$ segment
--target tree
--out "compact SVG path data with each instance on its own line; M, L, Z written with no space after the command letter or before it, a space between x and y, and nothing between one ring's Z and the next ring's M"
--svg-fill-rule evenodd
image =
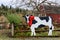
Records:
M23 7L23 6L27 8L31 8L33 13L35 13L36 10L39 14L40 10L40 8L39 7L41 6L39 5L43 3L48 0L42 0L44 1L40 0L17 0L19 1L16 0L14 3L16 7Z
M5 9L5 5L1 4L2 9Z
M32 9L33 14L34 13L41 13L40 10L41 12L40 8L40 5L46 3L50 6L53 4L57 4L54 2L49 1L48 3L48 0L18 0L17 2L17 0L14 2L15 6L20 8L23 7ZM38 14L38 15L39 15L40 14Z

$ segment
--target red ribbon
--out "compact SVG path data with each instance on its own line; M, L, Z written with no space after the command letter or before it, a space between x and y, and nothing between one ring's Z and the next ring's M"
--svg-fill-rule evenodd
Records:
M30 16L29 18L29 22L28 25L31 26L34 19L34 16Z

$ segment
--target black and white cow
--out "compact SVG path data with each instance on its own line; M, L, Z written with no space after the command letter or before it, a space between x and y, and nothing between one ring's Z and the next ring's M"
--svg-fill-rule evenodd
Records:
M44 25L49 27L49 33L48 34L49 36L52 35L52 31L54 30L54 27L52 23L52 18L50 16L44 17L40 17L34 16L34 21L33 19L32 24L30 28L31 30L31 36L35 35L34 36L36 35L35 30L35 28L41 27L44 26ZM27 15L23 17L26 19L27 23L29 23L29 19L30 15Z

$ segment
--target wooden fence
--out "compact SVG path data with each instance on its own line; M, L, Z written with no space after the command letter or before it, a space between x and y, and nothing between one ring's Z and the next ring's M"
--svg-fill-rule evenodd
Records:
M14 27L12 23L12 27L11 25L12 29L11 33L12 31L12 36L14 36L14 32L32 32L29 30L18 30L20 31L14 30ZM37 34L39 32L48 32L48 30L36 30ZM58 28L57 30L53 30L56 31L60 31ZM56 25L58 24L53 24ZM22 24L21 26L23 26ZM27 26L26 24L25 26Z

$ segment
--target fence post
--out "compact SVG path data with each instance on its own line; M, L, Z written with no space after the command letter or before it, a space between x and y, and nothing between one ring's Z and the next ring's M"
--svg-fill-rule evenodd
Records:
M13 22L11 28L12 26L12 36L14 36L14 27Z

